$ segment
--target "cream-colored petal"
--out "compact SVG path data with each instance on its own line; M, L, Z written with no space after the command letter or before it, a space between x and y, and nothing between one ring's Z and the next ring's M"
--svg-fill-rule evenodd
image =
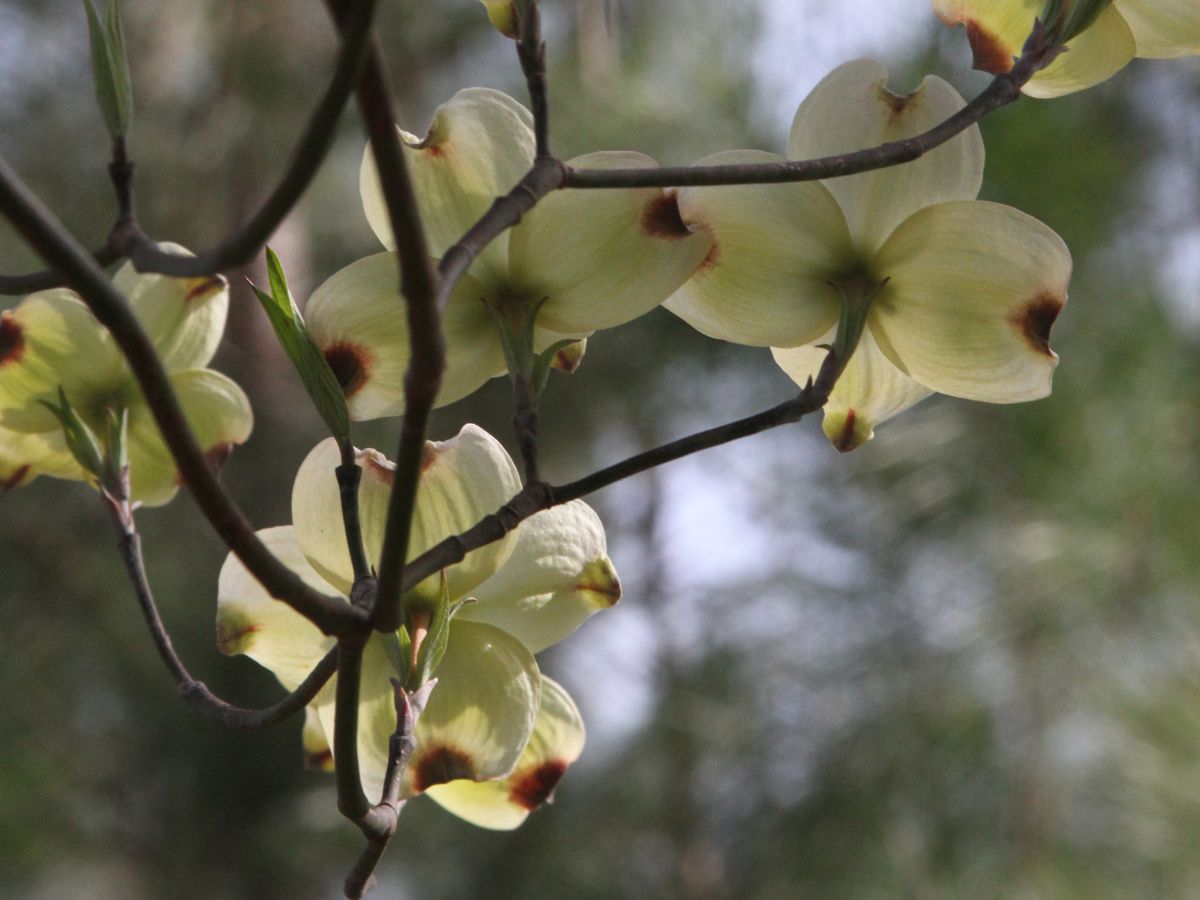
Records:
M83 480L86 474L68 450L61 430L38 433L18 432L0 428L0 493L25 485L40 475L73 480Z
M858 263L841 210L829 191L819 183L687 188L678 191L680 214L690 228L706 231L714 240L710 254L699 270L663 305L709 337L750 345L793 345L812 341L837 321L840 300L829 282L855 269ZM780 156L751 150L723 152L700 161L697 165L779 162Z
M900 96L887 89L887 71L876 61L861 59L841 65L823 79L799 106L791 129L788 152L793 159L808 159L856 151L925 132L961 110L966 103L950 84L935 76L927 76L915 91ZM982 183L984 148L979 129L973 126L936 149L909 163L823 182L842 207L852 239L864 258L871 256L900 222L922 207L947 200L975 199Z
M74 408L87 420L100 407L130 390L130 378L111 337L74 293L65 289L53 289L29 295L14 309L0 313L0 427L23 432L45 432L59 430L57 418L37 401L46 400L56 401L60 385Z
M1045 6L1045 0L933 0L934 11L949 26L963 25L973 53L975 69L993 74L1001 74L1009 71L1031 33L1034 21Z
M329 772L334 771L332 750L315 705L305 706L305 717L302 732L302 745L305 768L316 771Z
M1008 206L980 201L958 201L925 208L904 222L881 249L877 262L880 275L890 279L872 305L868 323L883 352L903 372L930 389L955 396L991 402L1017 402L1047 396L1058 357L1049 347L1049 330L1066 300L1072 260L1063 241L1045 224Z
M931 391L904 375L884 356L867 327L862 334L855 352L840 376L823 410L823 429L835 448L843 452L854 449L872 438L876 427L930 395ZM775 361L800 387L816 376L827 355L828 350L816 345L833 343L836 331L832 331L814 344L793 348L771 348Z
M218 470L234 448L248 439L253 427L253 415L248 399L239 386L226 376L211 369L195 369L172 373L170 379L186 418L200 446ZM132 498L148 506L158 506L170 501L181 486L176 465L145 402L140 395L129 407L128 452Z
M152 341L168 371L203 367L211 360L218 347L225 328L229 298L228 283L224 277L217 275L189 278L176 278L158 274L139 274L130 263L125 263L114 276L114 284L126 297L132 310ZM160 244L159 249L176 255L191 256L190 252L175 244Z
M390 738L396 729L397 719L392 679L399 676L385 647L385 641L395 639L374 634L363 648L358 713L357 746L361 783L364 791L372 803L381 799L388 758ZM335 735L335 710L336 676L322 691L314 702L321 728L327 737Z
M424 140L402 131L406 157L432 254L439 257L481 217L495 198L510 191L531 166L536 152L530 113L519 103L505 94L486 88L467 88L438 108ZM365 212L373 230L388 249L396 248L373 157L368 147L363 161L360 182ZM482 252L471 271L492 285L501 284L506 275L508 236L503 233Z
M335 644L334 639L323 635L318 628L284 603L272 598L234 555L230 553L222 567L218 580L217 647L225 655L245 654L273 672L287 690L294 690ZM300 550L294 529L287 525L263 530L257 534L268 549L314 589L328 594L329 586L308 564Z
M537 514L521 524L513 552L501 569L471 592L478 601L461 608L458 619L490 623L510 633L536 653L566 637L590 616L617 603L621 594L620 579L607 555L604 529L595 511L578 499Z
M329 362L344 391L351 416L357 421L398 415L404 411L404 379L410 356L405 302L399 291L397 259L394 253L382 253L359 260L334 274L312 294L305 312L308 331ZM447 348L447 365L436 405L446 405L467 396L492 377L507 371L494 321L485 304L486 291L480 281L465 275L459 282L441 320Z
M540 704L542 680L533 657L521 643L504 631L485 624L454 620L452 624L446 653L435 674L438 682L416 727L417 746L406 772L406 794L418 794L432 786L458 779L487 780L506 776L513 770L533 733Z
M1038 73L1023 89L1026 94L1040 98L1053 98L1091 87L1111 77L1132 59L1136 51L1134 36L1125 20L1113 6L1108 6L1091 26L1067 44L1067 50L1045 69Z
M554 789L566 770L581 754L586 737L582 719L572 699L560 685L543 676L540 709L533 734L512 773L502 780L483 782L460 780L430 787L426 794L450 812L480 827L498 830L510 830L520 826L530 812L551 801Z
M538 323L548 329L569 334L616 326L644 314L665 300L699 267L709 253L712 239L706 232L688 228L682 220L674 192L657 189L632 189L595 192L558 192L544 198L511 233L509 249L509 286L513 301L540 307ZM597 152L568 161L575 168L653 168L657 164L647 156L631 152Z
M462 532L509 500L520 488L519 473L499 442L475 425L466 425L455 438L444 442L427 442L409 544L410 559L447 537ZM345 592L352 582L352 569L347 548L335 470L341 461L336 442L331 438L319 443L302 463L293 487L292 514L300 543L313 568ZM394 476L394 465L376 450L357 451L357 459L363 470L359 493L359 518L367 557L372 566L378 566L386 524L386 517ZM497 570L508 556L517 537L513 535L473 551L461 562L446 571L451 599L459 599Z
M1115 0L1114 5L1124 18L1132 33L1136 44L1136 53L1138 57L1169 58L1200 54L1200 4L1194 0Z
M1023 91L1031 96L1046 98L1058 96L1089 87L1106 79L1127 64L1135 50L1133 36L1115 4L1104 10L1091 26L1067 45L1068 50L1024 86ZM1045 6L1044 0L933 0L935 12L949 25L963 24L974 55L975 68L995 74L1009 71L1033 28L1035 20Z

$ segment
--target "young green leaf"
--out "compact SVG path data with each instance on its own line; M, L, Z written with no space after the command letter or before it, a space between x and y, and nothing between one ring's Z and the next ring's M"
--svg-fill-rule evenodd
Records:
M61 385L58 390L59 401L57 405L52 402L43 400L39 402L53 413L60 422L68 450L83 469L99 480L103 477L104 464L100 447L91 430L76 413L67 398Z
M349 438L349 417L344 394L329 364L306 330L303 319L291 295L282 266L276 254L267 247L267 258L270 295L250 284L264 309L285 352L295 367L310 398L333 435L339 439Z
M119 0L110 0L102 22L91 0L83 0L88 23L92 66L96 98L107 128L114 139L126 135L132 123L133 107L132 84L125 45L119 5Z

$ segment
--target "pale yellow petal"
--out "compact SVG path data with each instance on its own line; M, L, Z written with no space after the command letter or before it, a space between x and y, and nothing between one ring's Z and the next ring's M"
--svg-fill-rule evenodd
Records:
M436 672L437 684L416 728L417 746L406 772L406 794L421 793L432 786L459 779L482 781L506 776L513 770L533 733L540 704L542 680L532 655L518 640L491 625L454 620L445 655Z
M168 371L203 367L211 360L218 347L225 328L229 298L228 283L224 277L217 275L188 278L176 278L158 274L138 273L131 263L125 263L114 276L114 284L126 297L133 312L149 336ZM191 256L190 252L175 244L160 244L158 249L177 255Z
M214 467L219 469L234 448L248 439L253 427L253 415L248 399L239 386L226 376L211 369L195 369L172 373L170 379L186 418L200 446ZM128 451L132 498L148 506L162 505L170 500L180 487L177 467L140 393L129 409Z
M439 257L484 214L495 198L510 191L533 163L535 148L531 116L523 106L509 96L488 88L467 88L438 108L424 140L403 132L405 154L432 255ZM369 148L364 157L360 181L365 212L373 230L388 249L396 248L373 157ZM471 271L491 285L503 284L507 269L508 234L502 234L483 251Z
M317 627L284 603L272 598L234 555L230 554L222 567L218 581L217 648L225 655L245 654L273 672L287 690L294 690L334 645L334 639L323 635ZM301 552L293 528L284 526L259 531L258 536L272 553L314 589L328 594L329 586L309 565Z
M706 231L689 228L682 220L674 191L647 188L593 192L556 192L543 199L513 231L510 239L509 284L512 301L539 308L538 323L549 330L576 334L616 326L644 314L665 300L699 267L710 251L711 239ZM657 163L642 154L627 152L597 152L568 161L573 168L654 168Z
M854 354L840 376L823 410L823 429L835 448L843 452L854 449L872 438L876 427L930 395L931 391L904 375L882 354L869 329L864 330ZM811 378L815 378L829 351L815 344L831 345L836 333L832 331L814 344L793 348L771 348L775 361L801 387Z
M519 826L530 812L551 801L554 789L568 768L582 752L585 736L582 719L572 699L560 685L543 676L541 703L534 731L512 773L502 780L482 782L459 780L430 787L426 793L448 811L480 827L498 830L510 830Z
M896 94L887 88L887 72L877 61L862 59L843 64L824 78L799 106L790 132L788 154L795 159L807 159L852 152L920 134L943 122L965 106L965 101L947 82L930 75L912 93ZM840 204L853 240L863 258L873 254L894 228L916 210L937 202L976 198L981 185L984 165L984 149L979 129L973 126L920 158L900 165L830 180L823 182Z
M679 207L683 220L693 229L706 231L714 241L708 257L695 274L663 305L702 333L718 339L753 345L792 345L814 340L837 320L840 300L829 282L853 269L857 262L841 210L829 191L819 183L687 188L679 190ZM723 152L700 161L697 165L778 162L780 157L758 151L744 150Z
M329 741L321 724L319 715L314 705L305 706L305 716L302 731L302 745L305 768L316 771L329 772L334 771L333 756Z
M1132 59L1136 51L1134 36L1125 20L1113 6L1108 6L1091 26L1067 44L1067 50L1045 69L1038 73L1022 90L1031 97L1051 98L1068 94L1093 86L1111 77Z
M1114 5L1124 18L1134 36L1137 57L1168 58L1200 54L1200 3L1195 0L1115 0Z
M1017 402L1047 396L1058 357L1049 347L1050 328L1066 300L1071 264L1069 252L1060 238L1043 223L1010 207L979 201L958 201L925 208L900 225L881 250L877 261L879 274L890 279L872 305L868 321L874 336L893 365L929 389L956 396L991 402Z
M462 608L457 618L494 624L521 640L534 654L566 637L590 616L617 603L621 594L620 579L607 555L604 529L595 511L578 499L537 514L521 524L513 552L501 569L471 592L477 601Z
M427 442L409 543L409 558L414 557L443 539L462 532L509 500L520 488L519 473L499 442L475 425L466 425L455 438L444 442ZM346 542L335 470L340 463L340 453L332 437L318 444L301 465L293 487L292 513L300 544L313 567L342 591L348 591L354 577ZM359 516L364 545L370 565L378 567L394 475L394 465L375 450L359 450L356 455L362 470L359 493ZM497 570L508 556L517 536L512 535L474 551L446 572L451 598L459 599Z
M84 472L67 448L61 430L38 433L18 432L0 428L0 493L25 485L40 475L73 480L84 480Z
M42 400L57 402L58 387L62 386L72 406L87 420L102 406L119 399L129 387L130 378L111 337L74 293L63 288L28 295L16 308L0 313L0 427L27 432L58 431L59 425L54 415L37 401Z
M352 418L361 420L400 415L404 409L404 379L411 354L405 302L399 290L398 258L392 253L382 253L359 260L339 271L316 289L305 310L307 330L325 356L344 391ZM494 321L484 302L488 295L480 282L470 276L461 278L441 320L447 349L447 365L436 404L440 406L454 402L477 390L486 380L507 371Z

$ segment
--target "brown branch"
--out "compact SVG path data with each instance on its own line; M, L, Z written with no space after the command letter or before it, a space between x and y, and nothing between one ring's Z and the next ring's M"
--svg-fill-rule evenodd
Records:
M407 550L429 415L439 390L445 365L445 346L436 299L438 277L431 261L397 126L393 94L377 40L373 39L357 91L358 106L368 134L397 247L402 295L405 299L411 351L405 379L405 408L380 562L376 597L371 618L372 626L382 632L396 631L400 623L400 586ZM345 0L325 0L336 20L344 15Z
M377 0L342 0L344 25L341 29L342 42L332 79L305 128L286 172L256 214L237 231L212 248L191 257L166 253L131 220L123 226L121 222L113 229L116 248L132 260L138 271L161 273L179 277L201 276L245 265L256 256L308 187L334 143L338 121L356 84L366 56Z
M541 482L530 482L503 506L463 533L446 538L410 562L405 572L403 590L409 590L426 577L463 560L467 553L501 539L516 528L526 519L541 511L579 498L632 476L696 453L786 424L794 423L825 405L842 368L832 351L827 356L815 380L811 380L796 397L754 415L684 437L636 455L567 484L556 486Z
M358 490L361 481L362 469L357 463L353 446L348 438L339 440L341 463L336 469L335 473L339 486L340 501L344 526L355 584L372 576L364 547L359 511Z
M526 80L531 102L531 111L533 116L536 153L537 158L551 158L549 135L549 115L546 78L546 47L542 39L540 5L539 0L532 0L520 15L519 28L520 32L517 44L518 57Z
M140 534L136 529L132 510L127 500L105 494L105 499L119 537L119 552L158 654L172 677L180 696L192 707L230 728L249 730L270 726L285 720L310 703L336 670L336 658L334 650L325 656L298 688L272 706L260 709L242 708L217 697L205 683L193 677L178 654L160 614L146 573Z
M0 211L53 269L80 295L99 321L112 333L141 389L183 481L217 534L272 596L283 601L328 634L347 634L359 629L364 614L339 598L318 593L268 551L216 477L186 420L154 345L106 274L9 167L4 160L0 158Z

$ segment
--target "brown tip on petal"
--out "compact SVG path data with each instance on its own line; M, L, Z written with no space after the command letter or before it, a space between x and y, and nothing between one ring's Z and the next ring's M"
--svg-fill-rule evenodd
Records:
M8 478L0 479L0 493L5 493L20 486L31 473L31 468L27 463L16 469Z
M975 21L968 20L964 22L969 43L973 53L973 68L995 75L1007 73L1013 66L1013 48L1007 46L994 34L985 29Z
M460 779L474 779L474 768L468 755L462 751L452 747L443 745L426 750L413 766L413 785L416 792L422 792L433 786Z
M714 240L706 256L699 266L698 271L705 271L715 266L720 258L720 251L719 246Z
M1032 348L1041 355L1055 356L1050 347L1050 338L1052 327L1065 303L1063 298L1055 294L1045 293L1032 299L1012 317L1012 321Z
M22 336L23 329L11 314L6 312L0 315L0 366L13 362L18 362L24 353L25 342Z
M681 215L676 194L671 191L661 191L645 206L641 219L641 228L648 236L670 239L676 239L688 236L691 232Z
M902 114L908 106L918 95L919 91L914 91L905 95L899 95L889 90L886 86L881 83L878 87L878 96L888 108L893 116L898 116Z
M325 749L320 751L304 753L304 766L307 770L327 772L333 770L333 759L332 750Z
M395 472L395 466L382 454L374 450L368 450L358 453L358 461L366 476L371 477L390 487L394 484Z
M188 282L188 289L185 295L185 302L191 302L212 296L224 289L227 283L226 279L220 275L213 275L205 277L193 279Z
M567 763L559 760L550 760L530 769L518 771L512 776L509 798L513 803L529 811L533 811L551 800L555 788L568 768Z
M323 354L344 394L348 398L358 392L368 381L373 357L363 346L349 342L342 341L332 345L324 350Z
M855 438L856 414L855 410L851 409L847 413L843 427L836 440L833 441L833 445L838 451L843 453L851 451L855 449L857 445Z
M576 585L577 590L594 595L594 604L602 609L614 606L622 597L622 587L618 576L607 557L588 563L584 568Z
M433 466L438 458L438 453L433 443L427 441L423 448L420 466L420 472L423 473Z
M219 473L231 455L235 447L234 442L222 442L212 446L205 451L205 457L213 471Z
M258 623L240 624L218 621L216 632L216 642L218 651L224 655L236 655L242 652L249 636L261 630L262 626Z

